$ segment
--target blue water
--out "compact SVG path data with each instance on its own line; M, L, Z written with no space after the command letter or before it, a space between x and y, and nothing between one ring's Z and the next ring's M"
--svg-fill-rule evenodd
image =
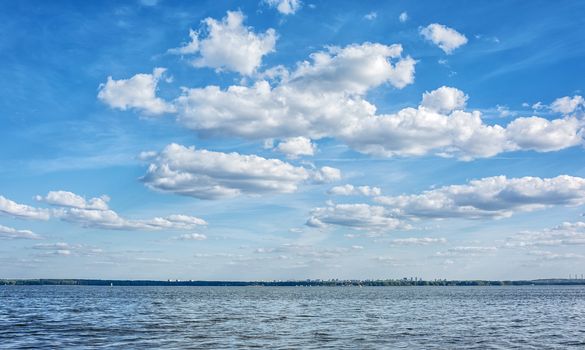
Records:
M473 287L159 287L24 286L0 286L0 348L28 348L79 349L102 348L131 349L157 348L174 349L235 349L239 348L304 349L585 349L585 287L573 286Z

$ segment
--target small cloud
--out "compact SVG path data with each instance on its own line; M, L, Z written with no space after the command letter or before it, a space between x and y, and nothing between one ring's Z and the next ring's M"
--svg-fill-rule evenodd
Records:
M565 114L569 114L575 112L576 110L585 106L585 100L582 96L576 95L572 97L567 96L556 99L550 106L550 109L554 112Z
M392 244L397 245L420 245L439 244L443 244L447 242L448 241L444 238L423 237L419 238L409 238L395 239L391 241Z
M295 14L299 10L300 10L302 6L302 2L299 0L263 0L269 7L274 8L280 13L284 15L288 15ZM310 8L314 8L314 5L309 5Z
M364 19L369 20L371 21L376 19L377 17L377 13L375 12L371 12L369 13L365 15L364 14Z
M183 234L175 238L175 239L180 240L194 240L199 241L206 240L207 238L207 236L203 234L195 233L192 233L188 234Z
M496 105L496 109L499 114L499 116L503 118L512 116L516 115L516 113L509 110L510 109L506 106L500 105Z
M317 148L315 144L308 138L302 136L298 137L287 138L279 143L275 150L284 154L291 159L295 159L301 156L313 156Z
M14 228L1 225L0 226L0 238L11 239L31 239L36 240L41 238L39 235L29 230L19 230Z
M409 17L407 13L408 12L402 12L399 16L399 20L402 24L403 23L407 21Z
M426 26L420 30L420 34L426 39L432 42L444 51L448 55L452 53L455 49L467 43L468 39L462 34L453 29L441 24L435 23Z

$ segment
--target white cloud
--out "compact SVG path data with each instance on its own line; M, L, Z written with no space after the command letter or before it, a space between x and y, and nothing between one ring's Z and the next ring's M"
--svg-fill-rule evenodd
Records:
M359 230L370 230L381 231L397 229L403 227L400 221L394 217L391 211L381 206L374 206L366 204L339 204L329 203L326 207L322 207L313 209L310 214L311 215L306 224L312 227L324 228L330 225L342 226Z
M456 246L458 247L453 247L441 252L437 252L434 256L441 257L471 257L476 256L493 253L497 251L497 247L487 246Z
M379 196L374 199L384 206L376 206L365 204L336 204L328 202L326 207L316 208L312 210L306 224L312 227L324 228L330 225L342 226L364 230L389 230L410 228L406 220L459 218L470 219L495 219L509 217L518 212L527 212L554 206L576 206L585 204L585 179L563 175L553 178L544 178L528 177L507 179L504 175L471 181L465 185L452 185L426 191L420 194L395 196ZM444 238L409 238L393 240L393 244L416 244L443 243ZM352 188L340 186L333 192L340 194L353 193Z
M199 241L208 239L207 238L207 236L203 234L195 233L192 233L188 234L183 234L177 237L176 239L183 240L194 240Z
M104 196L88 200L74 193L65 191L51 191L45 196L36 196L36 199L58 207L54 209L35 208L27 205L19 204L0 196L0 212L14 217L27 219L46 220L53 218L59 218L64 221L78 224L84 227L119 230L155 230L168 229L185 230L208 224L202 219L192 216L178 214L144 220L132 220L121 217L114 211L109 209L107 203L110 197ZM32 236L36 235L29 231L20 231L12 233Z
M191 42L182 47L169 50L170 53L185 55L192 54L200 54L192 62L195 67L208 67L220 70L229 70L237 72L243 75L252 75L261 64L263 56L274 51L277 36L275 30L271 28L262 33L255 33L252 28L243 25L245 17L241 11L228 11L226 16L220 22L210 17L202 21L205 26L203 32L208 33L206 37L200 38L198 33L191 29L190 34ZM298 3L293 0L288 0L287 3Z
M92 210L88 209L68 208L55 215L65 221L78 224L86 228L93 228L113 230L126 230L130 231L137 230L161 230L165 229L174 230L189 230L201 225L206 225L205 221L199 218L185 215L172 215L165 217L156 217L152 219L144 220L132 220L121 217L115 212L111 210Z
M584 122L573 117L567 117L550 121L543 118L533 116L527 118L523 117L515 119L507 126L506 131L509 140L513 142L519 148L525 150L533 150L541 152L555 151L583 144L584 128L583 130Z
M114 80L110 75L106 83L100 85L99 89L98 98L103 102L112 108L117 108L121 110L135 109L143 112L148 115L157 115L174 111L172 106L160 98L156 96L157 85L166 70L165 68L155 68L152 74L137 74L129 79Z
M312 53L309 61L300 62L292 72L280 67L279 78L271 83L261 79L249 86L236 85L223 89L217 86L198 88L184 88L182 95L173 101L178 122L204 136L234 136L257 140L284 140L277 148L293 157L314 152L314 145L308 140L318 140L325 137L334 138L361 153L385 157L435 155L443 157L456 157L463 160L491 157L504 152L521 151L551 152L583 144L585 124L576 117L548 120L539 117L517 118L507 125L485 124L479 111L464 112L467 95L455 88L445 86L424 93L421 105L414 108L408 107L391 114L376 114L376 107L365 99L365 93L385 83L399 88L413 82L415 61L409 57L402 58L402 45L387 45L364 43L338 47L329 47L324 51Z
M536 111L539 110L545 109L547 106L541 102L539 101L537 102L536 103L532 105L532 109Z
M438 244L442 244L447 242L448 241L444 238L422 237L418 237L420 238L410 238L394 239L390 241L392 244L397 245L421 245Z
M364 19L369 20L373 20L377 18L377 12L371 12L369 13L365 15L364 14Z
M157 217L145 220L133 220L124 218L114 211L110 209L107 204L109 197L104 196L87 200L83 197L71 192L65 191L50 191L45 197L36 195L36 199L58 207L60 208L49 211L45 209L46 213L51 213L52 217L59 218L64 221L78 224L83 227L103 229L122 230L151 230L172 229L183 230L192 229L199 226L208 224L202 219L192 216L176 214L165 217Z
M36 208L26 205L17 203L0 195L0 213L22 219L47 220L50 218L50 211L46 209Z
M234 197L242 194L287 193L295 192L300 184L306 182L327 182L336 180L341 176L338 169L327 167L315 170L295 166L277 159L267 159L254 155L243 155L236 153L225 153L201 150L176 144L170 144L153 158L146 175L141 180L152 189L205 199L214 199L228 197Z
M366 111L372 111L376 108L359 97L347 96L343 93L326 93L318 94L308 89L298 89L285 84L272 88L268 82L260 81L249 87L243 86L230 86L225 91L216 86L188 89L176 101L179 110L178 121L187 127L206 135L236 136L252 139L286 138L301 135L308 138L321 138L343 127L349 127L354 120Z
M545 229L540 231L533 231L521 232L509 238L508 239L505 244L506 247L520 247L543 246L577 245L585 245L585 222L567 222L552 228Z
M455 49L467 43L467 38L462 34L453 29L441 24L434 23L425 27L420 30L420 34L426 39L432 42L440 48L447 54L451 54Z
M313 175L313 181L317 183L327 183L339 180L341 179L341 172L339 169L327 166L324 166L317 170Z
M585 259L585 255L573 253L556 253L548 251L536 250L528 252L528 254L536 257L543 260L570 260Z
M108 208L107 202L111 199L107 196L102 196L98 198L92 198L88 200L74 193L66 191L50 191L45 197L39 196L35 196L36 200L45 202L52 205L56 205L81 209L86 209L107 210Z
M29 230L19 230L14 228L1 225L0 226L0 238L15 239L40 239L41 237L37 234Z
M402 12L399 16L399 21L402 23L406 22L408 19L409 18L407 12Z
M414 67L416 63L410 56L402 57L403 46L397 44L388 46L382 44L366 42L362 44L352 44L342 48L334 46L327 47L327 51L315 52L310 55L312 62L305 61L298 64L297 69L291 73L289 84L301 89L310 89L316 92L341 92L363 94L368 90L388 82L396 88L402 88L414 82Z
M576 95L572 97L567 96L556 99L550 106L550 109L554 112L565 114L569 114L574 112L579 108L585 107L585 100L581 95Z
M490 157L505 151L516 150L515 146L506 139L505 129L498 125L487 125L483 123L480 112L475 111L470 113L462 111L455 111L448 115L444 115L425 108L406 108L393 115L376 115L364 117L350 130L346 130L338 137L351 147L363 153L389 157L394 156L419 156L431 153L443 156L456 156L465 160L476 158Z
M468 96L463 93L462 91L455 88L444 86L430 92L423 93L421 106L440 113L449 113L455 110L460 110L464 109Z
M431 153L442 156L453 156L466 160L489 157L505 152L528 150L547 152L583 144L584 122L571 116L550 121L538 117L518 118L506 126L484 124L479 111L467 112L463 110L467 96L459 90L445 86L424 94L422 104L417 108L405 108L394 114L376 114L376 108L356 93L367 90L368 86L375 86L380 80L346 82L342 79L334 84L327 83L325 79L316 82L299 72L297 79L272 88L268 82L260 81L251 87L233 86L224 91L216 87L187 90L177 101L180 111L178 120L188 127L204 133L230 135L256 139L267 139L303 135L316 139L324 137L334 137L362 153L384 156L419 156ZM335 88L342 89L336 92L326 91Z
M401 58L402 48L399 44L388 46L379 44L365 43L361 45L350 45L344 48L330 47L324 52L317 52L311 55L312 62L306 61L298 64L295 70L273 88L267 81L261 80L250 86L231 86L224 90L216 86L187 89L175 102L178 108L178 120L184 125L203 133L230 135L256 139L298 137L321 138L343 128L349 128L363 116L375 113L375 107L360 96L371 89L386 83L401 88L413 82L415 61L409 57Z
M94 256L102 254L104 250L90 247L85 245L79 244L71 244L63 242L58 242L56 243L43 243L34 245L32 249L38 250L45 251L39 255L46 256L77 256L81 255L86 256Z
M332 188L328 191L328 194L335 195L347 196L354 195L373 196L377 196L381 195L381 190L379 187L361 186L354 186L350 184L346 184L341 186L336 186Z
M508 179L504 176L490 177L471 181L465 185L452 185L426 191L421 194L396 196L377 197L376 201L388 207L396 213L397 217L430 218L449 218L458 217L471 219L484 218L497 218L508 217L517 212L524 212L554 206L576 206L585 204L585 179L564 175L553 178L524 177Z
M299 136L301 137L296 137L288 138L280 142L276 148L276 150L286 155L290 158L295 159L301 156L306 155L310 156L314 155L316 150L316 146L312 143L310 139L305 137Z
M496 110L499 114L500 117L504 118L513 116L517 114L516 112L510 111L510 110L507 106L501 105L496 105Z
M199 50L199 43L198 32L192 29L190 29L189 33L190 41L183 46L176 48L169 49L168 52L172 54L183 55L196 54Z
M302 6L302 2L299 0L263 0L267 5L273 8L276 8L279 13L286 15L295 14L299 10L300 10Z

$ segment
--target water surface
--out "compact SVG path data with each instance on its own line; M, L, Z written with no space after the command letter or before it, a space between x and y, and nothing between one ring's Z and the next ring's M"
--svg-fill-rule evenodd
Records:
M124 287L68 286L0 286L0 348L100 348L231 349L235 348L306 349L543 349L585 348L585 286L435 287Z

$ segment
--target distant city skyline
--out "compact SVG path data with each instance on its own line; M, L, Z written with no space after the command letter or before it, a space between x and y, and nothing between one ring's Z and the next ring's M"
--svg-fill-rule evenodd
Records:
M585 98L583 2L453 1L448 4L429 1L374 2L277 0L183 2L167 0L114 2L24 1L0 5L2 96L0 145L0 278L211 280L399 279L410 275L425 280L512 280L583 277L576 267L585 263Z

